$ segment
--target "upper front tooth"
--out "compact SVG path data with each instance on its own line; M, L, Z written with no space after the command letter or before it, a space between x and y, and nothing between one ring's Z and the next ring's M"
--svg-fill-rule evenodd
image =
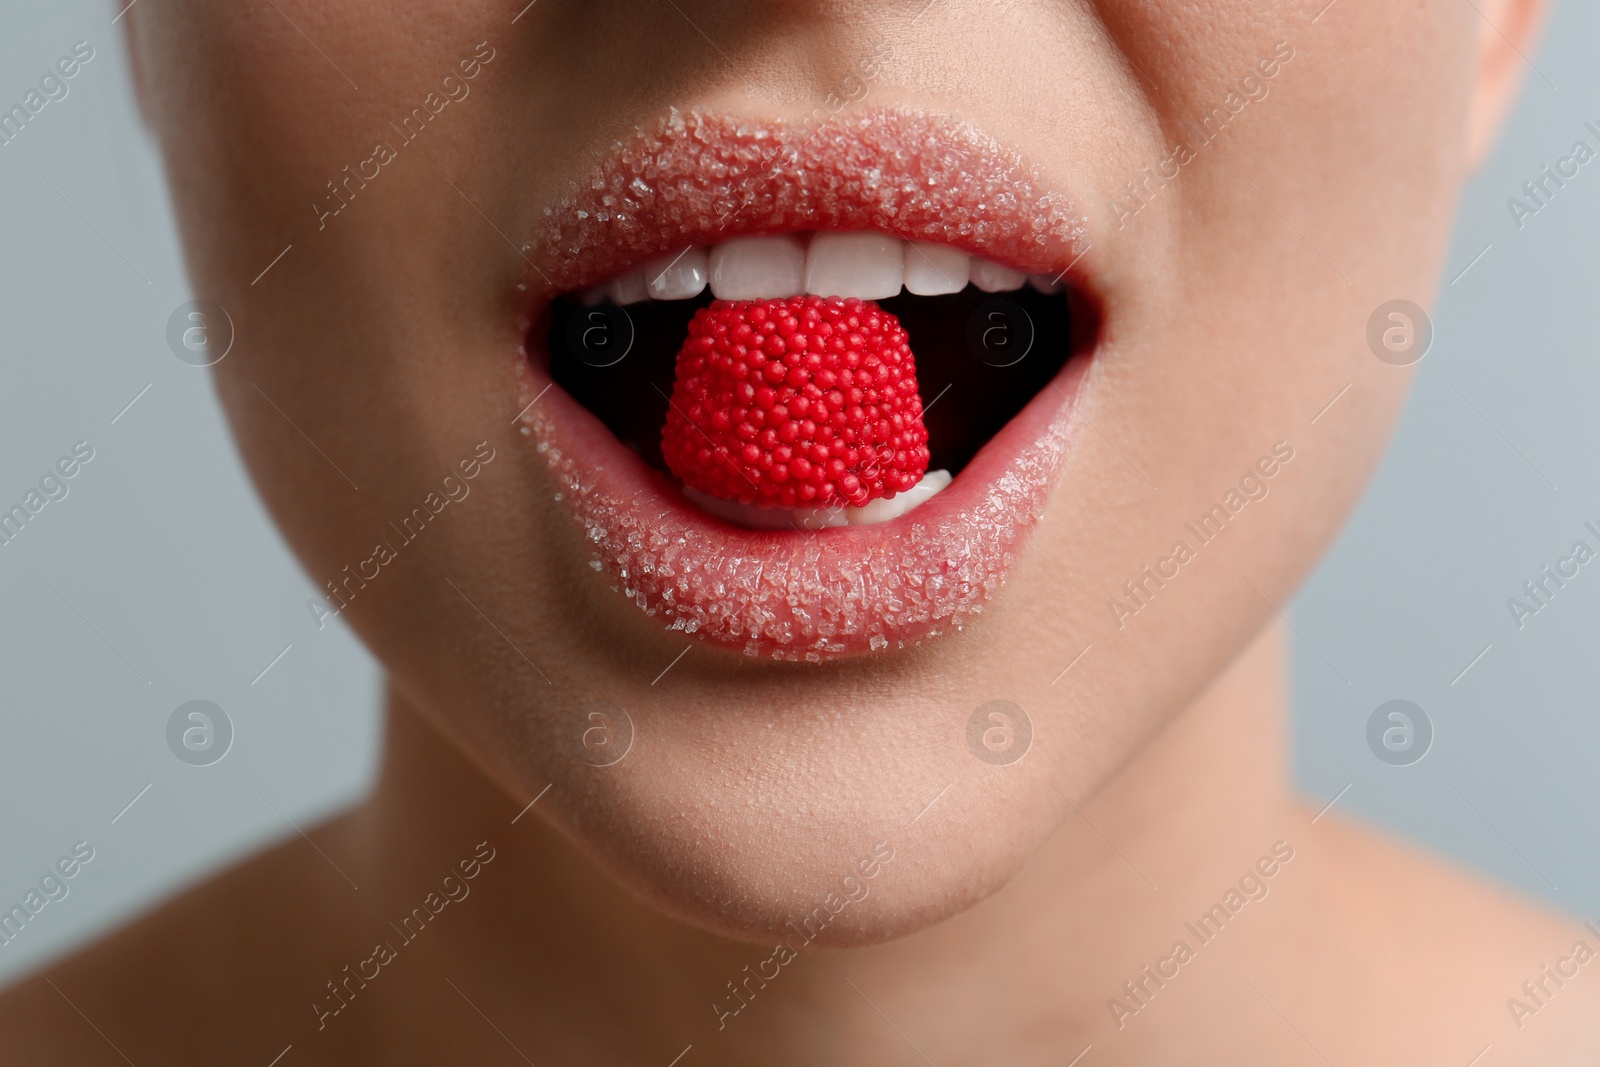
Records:
M969 268L968 256L959 250L945 246L921 242L906 242L904 258L904 282L906 290L915 295L941 295L960 292L967 285Z
M709 248L694 246L655 257L639 267L581 295L586 304L608 299L617 304L631 304L649 299L676 300L696 298L709 284L713 297L723 300L785 299L803 294L876 300L896 297L903 288L918 296L959 293L969 282L985 292L1014 291L1029 283L1042 292L1056 292L1062 287L1051 276L1032 276L944 245L902 240L872 231L818 233L807 237L798 234L729 238Z
M1014 270L986 260L974 258L970 265L971 282L978 288L987 292L996 292L1020 289L1026 281L1027 275L1023 272Z
M616 278L609 284L608 293L613 303L623 305L640 302L648 299L649 294L645 276L643 270L634 270Z
M705 248L691 246L676 254L668 253L651 260L644 265L643 272L650 297L663 300L675 300L696 297L706 286L709 270L709 254Z
M714 298L726 300L778 299L796 296L805 291L806 249L804 243L794 234L769 237L740 237L719 242L711 251L709 257L709 282Z
M814 236L806 259L805 274L805 292L820 296L854 297L865 300L890 298L899 294L904 278L904 254L899 240L883 234L871 232L819 233Z

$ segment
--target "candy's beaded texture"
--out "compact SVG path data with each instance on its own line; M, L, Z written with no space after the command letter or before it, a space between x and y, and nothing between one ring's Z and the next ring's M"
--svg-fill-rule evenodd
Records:
M803 296L780 300L718 301L696 313L676 362L676 380L662 436L663 455L670 470L692 488L718 498L781 508L862 506L872 500L913 488L927 471L929 455L914 362L905 332L893 315L858 299Z

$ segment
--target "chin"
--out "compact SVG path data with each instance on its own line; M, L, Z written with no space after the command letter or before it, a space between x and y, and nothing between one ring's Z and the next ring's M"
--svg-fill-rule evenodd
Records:
M962 912L1005 885L1041 844L1066 807L1050 786L1041 749L1006 767L984 763L969 753L962 723L942 708L908 700L863 704L817 698L778 708L715 702L697 712L674 707L638 717L635 748L619 763L561 783L569 788L544 813L624 886L664 913L731 938L757 943L839 948L863 946L903 937Z

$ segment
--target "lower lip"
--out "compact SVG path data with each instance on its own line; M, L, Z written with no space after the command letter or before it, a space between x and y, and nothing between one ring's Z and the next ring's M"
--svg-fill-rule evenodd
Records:
M1069 359L1055 379L982 448L948 488L905 515L878 525L806 531L762 531L735 527L695 509L676 485L625 447L596 417L555 384L537 359L522 360L527 397L542 396L521 418L558 482L557 500L581 525L598 567L607 571L620 591L667 627L747 655L813 662L904 648L967 625L1002 586L1039 520L1070 445L1069 416L1090 358L1082 353Z

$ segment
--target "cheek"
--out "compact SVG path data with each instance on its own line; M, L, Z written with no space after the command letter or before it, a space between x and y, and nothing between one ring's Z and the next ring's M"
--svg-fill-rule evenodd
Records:
M1280 38L1252 32L1238 5L1214 4L1236 21L1157 35L1138 28L1133 4L1111 13L1137 65L1192 73L1165 99L1167 129L1187 130L1194 157L1173 180L1145 185L1143 207L1119 230L1111 203L1171 151L1156 138L1087 178L1091 224L1120 281L1108 306L1106 346L1085 396L1095 429L1083 432L1043 534L1048 546L1029 577L1052 603L1030 605L1028 641L1070 650L1093 643L1095 660L1080 664L1068 679L1141 714L1106 718L1103 750L1087 754L1091 779L1181 710L1271 613L1315 563L1352 507L1392 432L1412 372L1377 359L1366 342L1367 322L1378 305L1398 297L1431 304L1463 169L1460 141L1472 36L1457 16L1424 10L1360 14L1349 23L1295 39L1267 98L1247 105L1212 142L1187 124L1214 105ZM1290 442L1296 454L1269 482L1267 498L1249 502L1203 547L1191 528L1280 440ZM1120 626L1108 604L1181 539L1198 551L1139 611L1136 625ZM1380 31L1388 51L1350 68L1343 57L1356 37ZM1413 107L1392 107L1418 77L1430 83ZM1426 28L1445 43L1411 55ZM1222 25L1226 42L1199 55ZM1159 675L1139 668L1150 661L1170 665ZM1174 55L1172 41L1188 41L1192 52ZM1162 11L1163 24L1190 16Z

